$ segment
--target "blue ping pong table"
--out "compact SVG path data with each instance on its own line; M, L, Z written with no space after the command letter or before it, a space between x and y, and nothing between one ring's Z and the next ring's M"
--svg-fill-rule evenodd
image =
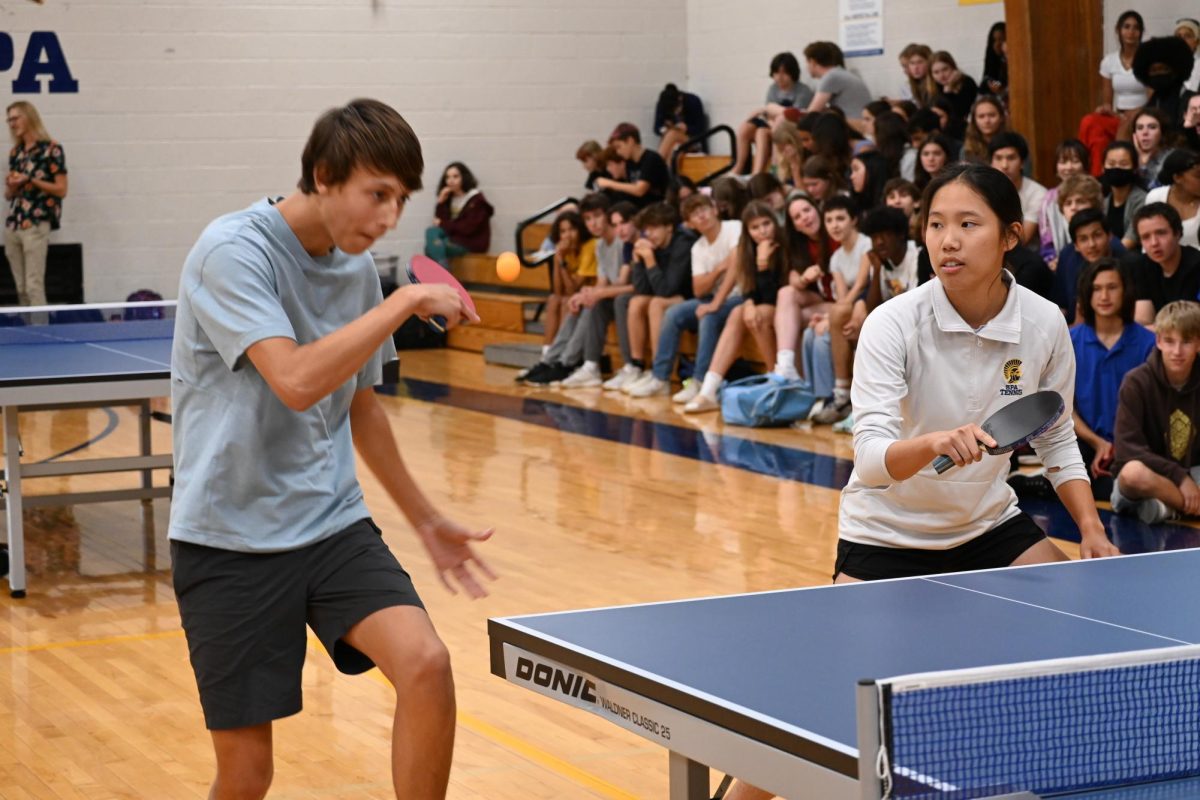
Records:
M5 489L0 498L6 508L10 568L9 587L13 597L23 597L26 585L22 513L24 507L170 496L170 487L153 487L151 470L171 468L171 455L151 453L149 398L170 395L170 358L173 330L172 319L139 319L110 322L92 322L0 327L0 405L3 415L4 450L3 473ZM21 411L55 408L104 406L116 404L140 405L140 452L137 456L30 463L22 463L18 419ZM141 471L142 487L134 489L22 497L22 478L29 478L122 471Z
M1082 790L1091 798L1110 800L1164 800L1200 795L1200 669L1194 670L1200 633L1200 549L1099 560L503 618L489 619L491 671L514 684L593 713L668 749L672 800L708 799L710 766L788 798L881 798L890 787L896 797L1033 797ZM1004 696L992 710L965 704L966 711L939 705L913 728L913 688L944 693L946 685L974 685L978 667L1012 673L1005 686L1047 663L1068 676L1126 675L1135 663L1179 657L1181 647L1193 657L1170 689L1144 682L1133 709L1111 718L1098 710L1075 750L1062 750L1060 740L1019 751L1017 742L1047 725L1043 716L1030 720L1008 718L1021 703ZM1155 724L1173 714L1180 717L1164 748L1181 747L1170 766L1114 767L1108 759L1137 755L1127 732L1110 730L1132 717ZM971 754L964 740L976 738L977 769L988 771L1007 758L1013 777L949 779L943 770L959 769ZM1023 781L1022 772L1039 759L1046 768L1077 773L1066 776L1076 788L1062 788L1060 777ZM1075 708L1080 691L1059 686L1060 705ZM1101 702L1124 692L1106 688L1089 690ZM1118 662L1102 671L1093 666L1097 659ZM940 758L944 765L926 769L924 760ZM947 737L944 729L957 717L960 725Z

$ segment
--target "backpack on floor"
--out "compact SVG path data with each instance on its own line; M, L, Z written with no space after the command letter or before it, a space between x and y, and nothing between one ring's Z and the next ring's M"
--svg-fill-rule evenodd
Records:
M789 380L772 373L748 377L725 385L720 396L722 417L727 424L754 427L784 426L808 416L815 401L811 384L804 380Z

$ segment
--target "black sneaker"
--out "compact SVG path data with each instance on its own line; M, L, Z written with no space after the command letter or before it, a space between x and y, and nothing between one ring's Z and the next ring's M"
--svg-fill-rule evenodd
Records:
M539 361L538 363L518 374L516 381L520 383L538 382L539 376L544 374L550 367L550 365Z
M1019 497L1046 499L1054 499L1056 495L1052 483L1043 475L1028 475L1017 472L1010 475L1006 480L1009 485Z
M540 369L536 367L526 378L524 382L528 385L548 385L555 381L560 381L568 375L570 371L564 365L556 364L539 365Z
M6 546L0 545L0 578L7 576L9 571L9 563L8 550Z

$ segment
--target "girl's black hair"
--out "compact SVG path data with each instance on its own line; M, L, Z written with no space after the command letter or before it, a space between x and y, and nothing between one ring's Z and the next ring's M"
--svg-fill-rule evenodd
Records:
M932 179L926 188L922 200L921 230L925 230L933 199L940 190L951 183L960 182L965 184L981 197L995 215L999 218L1002 228L1007 229L1014 223L1023 223L1023 215L1021 199L1012 181L1002 172L990 166L966 162L959 162L947 167Z
M853 160L861 161L866 170L867 175L861 192L856 192L854 196L859 207L863 209L871 209L881 204L884 199L883 195L884 187L890 177L890 166L888 160L882 153L872 150L868 150L855 155Z
M439 194L446 184L446 180L445 176L449 169L456 168L460 173L462 180L462 191L465 193L477 188L478 183L475 177L469 168L461 162L456 161L447 165L442 174L437 187L437 191Z

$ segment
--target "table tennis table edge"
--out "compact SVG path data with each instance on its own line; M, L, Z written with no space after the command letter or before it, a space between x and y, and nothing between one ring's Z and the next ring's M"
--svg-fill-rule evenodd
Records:
M844 776L857 779L859 773L858 750L781 721L765 717L687 690L667 680L655 680L641 670L582 648L573 647L550 636L536 633L505 618L491 618L488 622L492 674L512 682L512 677L506 674L503 647L505 643L579 671L732 733L773 748Z

